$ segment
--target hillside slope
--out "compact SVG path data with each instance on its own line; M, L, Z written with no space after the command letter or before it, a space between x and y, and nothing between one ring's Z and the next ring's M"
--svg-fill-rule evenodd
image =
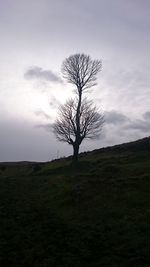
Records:
M137 266L150 266L150 150L150 138L146 138L134 142L97 150L86 153L81 153L79 166L75 167L70 164L70 158L53 161L49 163L13 163L0 163L0 266L13 266L18 267L27 266L46 267L50 266L61 267L81 267L112 266L116 267Z

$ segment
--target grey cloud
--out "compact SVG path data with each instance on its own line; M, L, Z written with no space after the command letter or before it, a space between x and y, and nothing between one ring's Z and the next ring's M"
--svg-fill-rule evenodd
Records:
M31 67L25 72L24 77L27 79L39 79L48 81L57 83L61 83L63 82L61 78L56 74L53 71L49 70L45 70L40 67L36 66L32 66L34 67Z
M44 111L40 109L38 110L37 110L33 113L37 116L43 117L48 120L51 119L51 116L44 112Z
M29 122L27 121L23 121L16 119L12 119L10 120L0 121L1 129L0 148L0 161L19 161L23 160L40 161L45 161L50 160L53 155L55 155L55 150L56 150L55 146L57 146L55 140L52 140L53 137L50 131L49 134L45 132L40 129L35 129L33 125ZM49 152L51 149L51 153Z
M150 111L146 112L143 114L144 119L146 120L150 120Z
M48 123L47 126L47 131L43 130L44 126L40 124L37 128L30 122L25 120L25 121L14 118L8 119L5 118L5 120L1 118L0 121L1 132L0 145L0 162L5 161L47 161L56 158L57 154L57 151L59 148L60 156L68 155L71 154L71 149L68 145L59 144L55 138L55 137L50 129L48 131Z
M124 124L124 123L129 121L129 118L123 114L118 112L114 110L112 111L106 111L104 115L106 124Z
M60 104L60 102L53 96L51 96L49 103L49 104L51 107L52 108L57 108Z
M101 78L102 84L99 91L100 97L102 101L106 107L106 109L109 104L109 108L114 109L116 108L125 112L132 111L137 113L137 117L139 115L149 108L150 102L149 94L150 84L150 75L149 77L150 67L145 63L143 66L135 67L132 66L126 67L118 63L112 69L111 62L108 61L104 63L105 70L101 73L102 77Z
M148 111L144 113L140 119L137 117L138 118L129 117L125 115L114 110L113 111L105 112L105 123L102 136L101 135L102 141L102 142L105 146L122 143L124 142L131 141L144 137L145 137L150 135L150 112Z
M40 128L45 130L49 132L52 130L52 123L46 123L48 124L44 123L42 124L38 124L34 127L39 128Z
M134 91L135 96L135 89L138 93L142 92L143 94L143 89L148 89L149 91L150 83L150 78L149 74L150 70L150 65L144 64L144 66L132 67L126 67L125 65L118 63L117 65L113 66L113 70L111 67L112 62L106 61L108 62L104 62L105 69L106 70L101 73L103 79L109 83L109 81L111 82L109 85L110 87L115 86L113 87L118 88L119 91L126 90Z
M142 132L146 134L147 134L149 133L150 135L150 122L148 122L144 120L136 120L134 121L125 127L127 130L137 130Z
M143 118L142 119L138 119L131 121L127 126L126 124L125 129L130 130L137 130L146 134L150 134L150 112L146 112L143 114Z

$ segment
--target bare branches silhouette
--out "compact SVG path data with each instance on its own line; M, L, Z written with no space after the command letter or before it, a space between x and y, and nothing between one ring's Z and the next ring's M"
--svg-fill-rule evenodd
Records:
M75 54L64 60L62 66L62 70L63 76L67 81L75 86L75 91L77 95L76 99L71 99L67 101L65 105L61 105L59 109L59 116L53 125L53 130L56 136L59 141L66 142L73 146L73 161L77 163L78 159L79 147L83 140L88 138L91 139L95 139L99 137L103 124L104 120L103 116L98 110L92 101L82 97L82 93L88 89L96 85L97 74L101 70L102 64L100 60L92 60L89 55L81 54Z

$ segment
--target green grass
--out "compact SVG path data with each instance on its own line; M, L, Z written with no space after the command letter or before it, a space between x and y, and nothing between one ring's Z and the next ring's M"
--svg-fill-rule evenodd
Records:
M141 267L150 266L150 149L144 138L142 145L141 141L127 145L120 146L81 154L78 167L72 166L69 159L64 159L51 162L38 164L36 168L36 163L0 164L0 267L6 266L25 267L29 266L36 267L92 267L107 266L121 267L134 266Z

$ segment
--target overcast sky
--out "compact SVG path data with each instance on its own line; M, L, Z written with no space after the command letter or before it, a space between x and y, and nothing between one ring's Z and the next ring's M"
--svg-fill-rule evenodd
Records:
M72 148L65 144L59 143L51 132L50 126L57 114L57 109L60 103L64 103L66 99L73 95L72 87L63 80L60 72L62 61L67 57L75 53L83 53L88 54L94 59L101 59L103 66L98 76L98 83L96 87L91 89L87 96L93 99L105 114L105 124L100 139L96 141L85 141L81 147L81 151L89 150L115 144L138 139L150 135L150 17L150 0L144 0L74 0L0 0L0 101L0 161L14 161L23 160L46 161L72 153Z

